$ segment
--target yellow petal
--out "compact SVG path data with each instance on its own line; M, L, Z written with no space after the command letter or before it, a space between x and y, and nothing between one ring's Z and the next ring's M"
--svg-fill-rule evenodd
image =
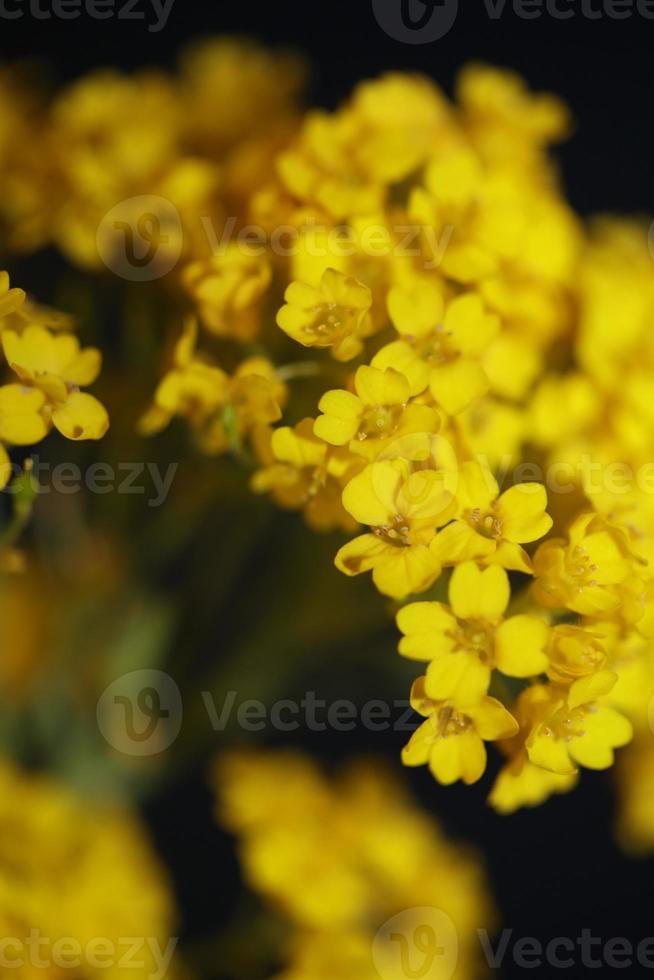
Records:
M507 541L500 541L492 552L483 557L484 564L490 564L499 565L505 569L519 571L529 575L533 574L533 570L530 558L527 553L520 545L511 543Z
M389 367L383 370L367 365L362 365L357 370L355 377L355 385L358 396L364 404L369 406L386 405L400 405L408 402L411 394L410 384L406 377L397 370Z
M431 547L434 554L444 566L476 558L481 559L493 554L496 549L495 542L478 535L469 524L462 521L454 521L440 530L432 542Z
M0 442L0 490L3 490L7 486L12 474L11 462L4 446Z
M402 483L402 471L393 461L385 460L367 466L347 484L343 493L343 506L359 523L371 526L383 526L391 523L398 512L397 500L399 489Z
M73 392L63 404L57 406L53 412L52 419L55 426L65 437L74 440L97 440L103 437L109 428L109 420L106 410L102 404L92 396L81 392Z
M381 560L390 547L373 534L365 534L357 537L340 548L335 558L335 565L340 571L349 576L354 576L373 568L377 562Z
M478 355L482 353L500 330L500 322L496 315L486 313L483 302L477 293L468 293L454 299L450 304L445 317L444 326L447 333L451 335L456 348L465 355Z
M577 769L571 760L566 744L561 740L556 738L551 734L546 734L539 728L527 741L526 745L530 761L534 764L548 771L562 775L576 773Z
M428 661L435 657L451 651L454 641L449 634L457 627L456 620L447 607L437 602L416 602L404 606L397 615L396 619L398 627L405 635L398 646L400 654L411 659Z
M433 470L426 470L413 471L401 485L397 498L397 512L411 521L427 522L435 527L445 524L453 515L455 510L455 499L447 486L448 478L446 474Z
M491 567L482 571L474 562L465 562L455 568L449 583L449 600L456 616L462 619L478 619L494 622L501 618L508 604L510 597L510 585L505 571L499 567Z
M516 720L500 701L491 697L485 697L479 704L467 707L466 712L472 719L479 736L485 740L491 741L513 737L519 731L519 726Z
M441 571L441 567L433 557L425 545L416 545L411 547L389 548L382 562L373 569L373 581L380 592L393 598L401 599L411 594L423 592L437 579Z
M432 718L427 718L412 735L408 742L404 747L402 751L402 762L405 766L412 767L420 766L427 763L433 746L434 738L434 723Z
M579 679L571 685L567 699L569 707L573 709L581 705L594 702L597 698L602 697L609 693L617 683L618 675L611 671L600 671L594 674Z
M482 367L478 362L461 357L454 361L432 368L429 383L431 393L435 400L451 415L456 415L468 407L473 401L486 393L488 389L488 380Z
M512 677L523 678L535 676L545 671L548 665L548 659L545 652L549 635L549 629L546 623L541 620L525 615L519 615L510 618L499 626L495 635L495 658L497 668L503 673Z
M428 385L430 376L430 369L427 363L420 358L413 347L404 341L395 341L380 349L371 362L372 366L381 370L392 368L402 373L409 382L412 397L422 393Z
M42 416L41 412L45 403L45 396L41 391L35 388L26 388L18 384L11 384L0 387L0 439L16 445L31 445L41 440L47 435L48 427Z
M484 513L490 510L499 493L499 488L496 480L489 468L476 461L467 461L459 467L459 481L457 491L457 498L462 509L467 510L479 509Z
M390 319L400 334L411 335L417 337L424 336L436 327L442 320L444 307L442 289L436 281L421 279L413 281L409 286L394 287L389 291L387 302Z
M425 679L425 687L427 695L435 700L453 700L455 704L466 705L475 704L486 695L489 686L491 674L490 668L481 662L478 657L465 652L446 652L432 660L428 667Z
M480 738L473 732L466 732L462 734L438 739L433 746L429 760L429 769L440 784L450 785L460 779L469 786L480 779L485 770L487 758L485 746Z
M553 521L545 512L547 505L547 494L544 486L534 483L523 483L512 487L501 495L497 503L498 516L502 524L503 537L513 543L528 543L543 537L552 527Z

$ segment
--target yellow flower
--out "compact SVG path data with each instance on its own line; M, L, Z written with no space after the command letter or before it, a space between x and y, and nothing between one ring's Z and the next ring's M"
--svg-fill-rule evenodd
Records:
M174 909L170 885L139 820L129 811L116 807L92 805L73 795L65 786L45 776L21 772L5 759L0 764L0 820L5 828L20 826L20 833L3 838L0 868L0 922L3 933L25 941L32 930L51 943L68 936L84 949L101 937L117 950L134 931L134 926L158 943L162 953L171 951L174 944ZM43 948L43 965L17 969L17 975L56 980L68 972L119 980L125 974L117 956L101 960L85 956L82 972L72 963L66 968L52 959L52 945ZM161 965L157 966L154 946L144 945L129 972L137 980L148 980ZM29 952L24 945L17 955L12 946L9 961L22 955L29 963ZM174 958L169 966L171 979L179 975Z
M369 335L372 329L369 313L372 302L370 289L355 279L333 269L328 269L323 273L319 287L314 287L302 282L292 282L285 292L286 305L281 308L277 315L277 323L284 332L306 347L332 348L333 357L341 361L350 360L362 351L362 339Z
M576 680L567 690L553 685L532 687L521 696L527 699L532 720L530 732L525 742L530 761L551 772L562 774L575 773L578 766L599 770L609 768L614 762L614 749L625 745L631 740L633 731L631 723L621 714L602 703L601 699L610 692L617 680L616 674L609 671L604 671Z
M222 369L201 359L196 353L197 321L190 317L185 321L182 333L173 351L173 367L161 380L155 392L152 406L142 417L139 424L140 430L145 434L152 434L166 427L174 416L183 416L194 426L199 428L224 407L227 392L228 376Z
M251 341L258 335L261 318L261 302L271 282L271 268L267 256L253 256L236 243L230 243L222 253L209 259L194 262L184 270L183 279L185 287L196 303L201 321L212 333L244 341Z
M634 565L626 535L593 513L585 513L576 518L569 529L567 539L553 538L541 545L534 556L534 575L533 594L537 601L549 608L567 608L583 615L598 615L615 610L620 604L623 596L621 587L626 583Z
M427 696L440 701L451 699L457 704L475 704L487 693L494 668L509 676L523 678L535 676L547 670L548 660L545 651L548 639L548 626L541 620L524 614L503 619L511 595L507 573L497 565L481 571L474 562L465 562L455 569L449 583L450 608L440 602L420 602L407 605L398 613L397 624L404 636L399 645L399 653L411 659L430 662L424 682Z
M2 330L4 318L16 312L22 306L25 301L25 293L22 289L10 287L9 274L5 271L0 271L0 330Z
M292 751L249 752L232 753L219 759L215 772L221 822L238 837L239 853L246 882L276 913L284 913L287 937L280 958L291 960L277 980L374 980L375 967L370 953L375 936L381 925L402 910L404 922L411 931L420 923L410 912L418 906L436 908L450 918L459 937L456 944L457 976L463 980L478 975L481 958L475 930L480 922L492 930L493 913L485 894L483 866L477 855L450 842L432 816L418 810L395 775L369 760L350 763L329 780L308 757Z
M576 786L578 779L577 773L558 774L548 771L530 761L526 750L520 749L503 767L498 774L488 798L488 802L496 812L502 815L508 815L523 807L533 807L541 804L554 794L561 794L569 792Z
M548 651L549 667L547 673L552 681L563 684L568 684L579 678L601 671L605 666L607 659L607 653L601 634L583 626L560 624L551 629Z
M452 514L454 502L448 486L447 473L433 469L414 469L411 463L401 459L385 459L369 465L349 482L343 493L343 506L359 524L370 525L371 531L354 539L340 549L335 560L336 567L350 577L372 569L374 582L381 593L400 599L410 593L424 591L440 575L441 565L429 548L437 527L448 521Z
M508 569L531 573L531 563L521 544L535 541L547 533L552 526L552 520L546 512L547 498L545 487L535 483L523 483L515 485L500 495L497 482L488 469L476 461L463 463L460 467L456 519L437 536L432 547L437 558L445 565L475 558L485 564L498 564Z
M315 431L318 437L333 445L349 445L350 451L373 461L392 438L398 438L411 433L437 432L442 421L437 411L427 405L410 402L410 385L404 375L390 367L384 371L362 364L357 370L354 380L355 394L345 390L328 391L320 398L319 409L323 414L316 420Z
M462 295L451 301L445 311L442 290L438 284L429 280L417 280L408 287L396 287L389 292L388 303L390 316L402 339L392 342L376 354L371 365L381 369L393 367L405 374L412 386L412 394L417 394L429 387L432 397L449 414L458 414L487 391L489 382L479 359L499 329L499 319L485 311L481 300L477 294Z
M411 695L411 703L415 710L426 719L414 733L402 752L403 763L408 766L418 766L427 764L437 781L446 786L460 780L469 785L479 780L485 771L487 759L484 741L494 741L513 737L518 731L518 724L513 717L499 701L490 697L484 697L473 705L458 706L451 700L433 700L426 693L425 678L419 678L414 684Z
M106 409L92 396L78 390L95 382L101 366L101 353L93 348L81 349L77 338L69 334L52 335L45 327L29 326L20 334L8 329L2 332L2 345L8 364L26 386L34 387L45 395L53 424L63 435L72 440L99 439L107 432L109 422Z
M268 465L258 471L252 478L252 489L258 493L270 492L280 507L291 510L302 510L308 524L316 530L325 531L340 527L350 532L357 526L344 509L341 499L344 484L361 463L346 450L329 446L314 435L314 419L306 418L294 427L280 427L272 432Z

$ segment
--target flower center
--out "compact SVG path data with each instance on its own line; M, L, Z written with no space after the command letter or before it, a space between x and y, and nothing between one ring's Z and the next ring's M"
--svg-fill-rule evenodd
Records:
M566 706L561 707L544 726L543 731L546 736L569 743L574 739L584 737L586 733L585 722L587 715L594 713L597 709L589 705L583 705L572 710Z
M481 508L474 508L465 512L464 517L477 533L488 539L499 539L502 535L502 522L493 510L483 513Z
M406 547L411 545L411 529L406 517L398 514L394 516L391 523L376 528L373 533L382 539L385 543L400 547Z
M351 319L353 313L346 308L334 303L327 303L313 308L314 320L302 329L313 338L327 345L342 334L347 326L347 321Z
M494 659L494 629L486 622L472 620L466 621L458 620L458 628L447 634L454 640L454 652L461 651L477 657L483 662L492 666Z
M375 406L368 409L363 415L357 438L362 441L368 438L378 438L392 433L397 429L404 407L399 406Z
M472 721L468 716L456 710L452 705L445 704L438 712L435 716L435 739L461 735L468 731L472 728Z

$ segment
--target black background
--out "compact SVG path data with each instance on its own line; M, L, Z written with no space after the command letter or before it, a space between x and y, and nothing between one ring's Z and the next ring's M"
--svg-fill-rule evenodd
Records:
M270 43L295 47L307 54L313 68L310 96L312 103L334 106L359 79L393 68L425 71L450 90L457 69L467 60L480 59L519 70L534 88L553 90L566 98L577 120L576 133L559 154L568 197L582 215L601 211L654 212L650 180L654 162L652 115L654 88L651 53L654 45L654 22L640 18L589 20L519 19L508 5L500 20L490 20L481 2L467 0L452 31L438 42L425 46L401 44L384 35L374 19L369 0L318 2L231 0L177 0L166 29L157 34L148 32L145 22L114 20L38 21L27 14L17 21L0 20L0 48L3 60L35 55L45 58L62 81L104 64L129 68L151 63L172 66L177 51L188 40L214 33L247 33ZM505 927L514 929L514 937L535 936L544 942L555 936L577 937L585 926L605 940L623 935L635 942L654 934L652 861L635 862L619 854L612 839L613 803L609 777L586 773L574 797L557 798L536 811L500 819L485 806L482 788L439 789L425 771L410 775L411 784L426 806L434 809L453 833L476 841L484 850ZM145 807L159 847L173 872L183 913L183 935L192 940L211 934L227 917L237 889L236 863L230 841L216 830L203 762ZM352 735L298 737L302 745L335 762L360 749L381 748ZM546 967L530 971L536 976L595 974L579 965L565 972ZM404 737L390 735L383 749L392 758ZM523 978L525 971L508 962L501 976ZM632 966L630 975L652 974Z

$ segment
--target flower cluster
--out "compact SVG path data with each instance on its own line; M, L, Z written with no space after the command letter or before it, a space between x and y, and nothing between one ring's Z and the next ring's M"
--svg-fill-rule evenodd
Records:
M11 83L19 110L6 108L8 138L0 146L0 176L14 190L0 214L12 250L54 243L81 269L100 268L106 213L133 200L137 227L139 197L174 205L181 222L160 235L182 260L160 283L170 316L162 316L176 337L148 408L140 415L140 432L153 435L181 416L207 454L229 453L252 469L250 486L290 510L301 511L312 529L345 533L334 564L347 577L370 572L375 588L388 599L402 635L399 653L426 665L411 697L424 720L403 752L406 765L427 765L440 783L476 782L486 769L486 743L496 744L506 760L490 793L491 804L504 813L573 787L580 767L605 769L642 721L653 680L649 651L654 631L654 482L651 468L654 274L645 228L634 222L582 222L566 203L549 150L571 127L567 108L553 95L531 93L513 73L473 64L460 74L453 103L426 77L396 72L361 84L339 110L299 112L296 97L303 70L297 60L240 42L217 40L190 51L177 73L105 74L80 80L45 107L24 83L0 76L0 103ZM54 425L71 438L98 437L107 419L94 400L78 390L95 378L100 358L45 322L20 321L20 296L3 284L3 350L19 382L1 389L0 439L29 445ZM53 152L14 157L26 125Z
M648 340L654 278L642 232L625 225L584 229L562 198L546 149L569 125L565 108L552 96L533 96L510 74L474 66L462 74L454 107L425 79L395 74L361 86L336 114L310 113L274 161L273 177L250 196L249 215L272 235L274 222L294 231L291 255L239 256L237 243L209 262L193 264L183 277L206 330L242 342L265 335L265 311L277 307L276 324L316 360L275 367L257 362L257 399L229 400L234 380L195 366L191 403L179 394L188 364L167 375L155 399L160 418L181 411L202 432L217 430L216 449L226 448L225 407L238 435L250 434L260 465L251 482L257 492L270 492L282 507L302 510L312 527L360 532L337 551L336 567L348 577L371 571L376 589L399 604L400 653L428 665L413 689L412 702L424 720L403 753L406 765L428 765L440 783L476 782L486 769L486 743L496 743L507 757L489 799L503 813L572 787L579 767L606 768L632 735L633 708L620 695L622 678L650 636L652 492L613 493L604 479L597 490L590 479L596 464L602 477L612 461L643 465L653 436L646 409L651 363ZM316 364L316 370L343 380L319 396L316 414L265 432L284 405L281 380ZM572 470L572 484L564 495L545 478L562 465ZM399 239L411 230L412 248Z
M11 287L6 271L0 275L0 343L5 362L11 372L11 378L0 387L0 489L5 487L11 476L11 465L6 446L32 446L44 439L53 427L70 440L101 439L108 429L109 421L105 408L96 398L80 390L94 383L100 371L101 352L94 348L82 348L77 338L70 330L66 318L56 312L35 305L27 301L23 290Z
M483 925L491 932L495 918L478 857L448 840L433 821L419 811L391 775L368 764L352 764L336 778L328 779L304 755L279 751L265 754L245 752L228 755L218 761L214 778L219 797L219 820L239 838L240 857L247 882L284 921L288 936L282 955L289 961L278 980L350 976L370 980L379 975L372 962L374 934L400 909L436 908L449 917L459 959L451 974L458 980L480 975L480 950L475 931ZM420 923L411 925L406 914L404 925L409 937ZM383 975L397 975L387 969Z
M336 567L348 577L371 571L375 587L399 605L400 653L427 665L412 689L412 704L425 719L403 751L406 765L427 765L439 783L476 782L486 769L486 743L495 743L507 759L490 793L490 804L503 813L573 787L580 767L611 767L616 749L630 742L637 705L624 694L628 674L648 646L652 574L647 563L654 529L651 489L614 490L607 479L610 462L643 466L654 436L646 406L651 374L648 329L654 315L654 277L642 228L618 225L584 229L562 197L546 147L567 131L567 110L552 96L531 96L514 75L472 66L460 78L457 106L449 106L437 88L420 77L393 75L360 86L346 105L333 115L311 112L276 161L274 178L250 199L251 215L264 225L271 217L295 230L293 253L282 261L272 254L271 302L284 291L276 319L280 329L314 356L326 375L341 371L342 384L321 394L316 415L276 429L268 440L257 440L263 465L252 479L255 491L269 490L281 506L302 510L313 528L360 531L336 553ZM571 475L564 493L547 478L562 468ZM413 230L413 249L399 241L399 229Z
M138 820L129 811L84 803L57 781L24 773L3 759L0 765L0 817L4 831L0 853L0 921L3 933L3 968L22 979L38 976L53 980L65 975L116 979L124 975L126 959L125 937L145 938L129 965L136 980L157 975L157 963L145 937L165 951L171 938L175 914L168 881ZM30 951L26 945L34 933L42 934L44 945ZM174 960L168 976L182 975Z

